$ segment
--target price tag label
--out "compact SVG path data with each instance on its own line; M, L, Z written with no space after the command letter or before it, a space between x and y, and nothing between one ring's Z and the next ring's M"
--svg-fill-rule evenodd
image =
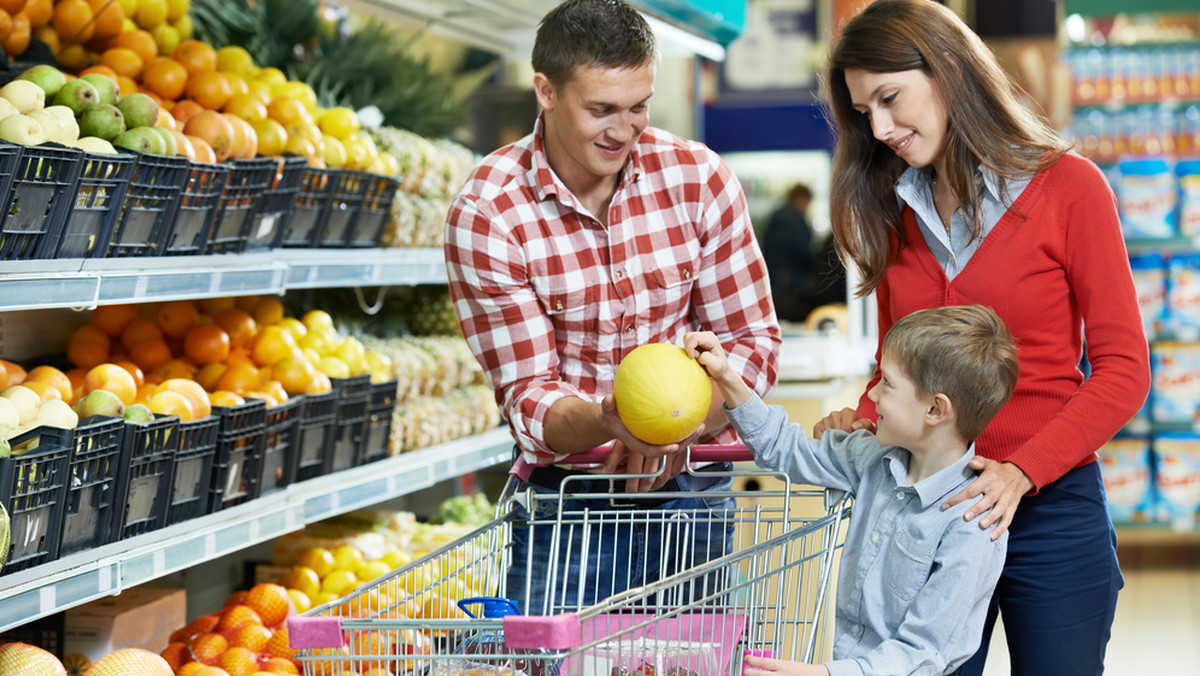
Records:
M308 283L312 283L316 281L319 275L319 266L315 265L311 265L308 270L307 279Z
M223 271L215 271L210 275L209 289L209 293L219 293L222 287Z
M205 535L204 542L204 553L206 559L214 557L216 553L216 537L215 533L209 533Z
M101 593L106 593L112 589L112 566L104 565L98 571L98 588Z
M149 283L149 278L144 275L139 275L136 280L133 292L133 298L142 298L146 296Z
M161 550L158 550L153 553L152 562L152 571L155 576L160 576L164 574L166 569L165 558L165 551Z
M57 609L56 594L56 586L52 585L39 588L39 613L44 615L52 613Z
M249 536L248 535L250 541L255 543L259 541L260 535L260 524L258 520L254 520L249 522L248 526Z

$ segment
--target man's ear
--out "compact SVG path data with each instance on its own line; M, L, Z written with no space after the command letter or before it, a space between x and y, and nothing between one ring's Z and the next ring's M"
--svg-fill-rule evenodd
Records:
M553 84L547 76L539 72L534 75L533 83L536 96L540 107L544 110L553 108L556 90Z
M953 402L943 393L936 393L932 398L931 404L927 409L925 415L927 424L933 425L943 423L951 419L955 412Z

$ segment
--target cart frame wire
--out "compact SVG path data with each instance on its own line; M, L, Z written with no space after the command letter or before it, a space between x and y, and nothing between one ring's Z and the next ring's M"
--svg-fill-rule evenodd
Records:
M289 621L290 640L306 676L399 676L406 673L424 676L709 676L741 673L741 649L811 662L824 650L832 614L830 580L850 509L849 500L836 491L798 489L781 473L734 471L723 475L778 478L781 488L753 493L705 491L708 498L741 498L736 507L717 510L707 519L660 509L637 508L638 495L570 492L571 479L564 480L557 495L517 489L514 479L506 487L494 520L381 577ZM655 526L678 554L686 540L674 536L690 529L716 527L734 531L723 552L707 560L685 561L685 567L639 586L596 599L567 595L568 587L580 592L595 578L614 571L585 571L575 579L558 579L553 565L542 614L473 618L457 607L453 600L486 595L531 598L529 591L506 588L513 528L525 525L516 505L528 505L528 523L540 523L536 514L550 514L550 505L584 498L612 508L560 510L540 521L554 530L551 557L577 553L576 542L589 542L588 531L598 525ZM797 517L792 510L798 501L815 502L819 517ZM658 503L677 494L651 494ZM688 467L690 475L705 474Z

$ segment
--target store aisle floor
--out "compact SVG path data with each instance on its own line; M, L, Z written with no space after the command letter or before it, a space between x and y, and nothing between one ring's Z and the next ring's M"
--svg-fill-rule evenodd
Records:
M1126 584L1119 597L1115 621L1106 659L1106 674L1117 676L1132 676L1144 674L1171 674L1175 676L1200 676L1200 583L1200 532L1186 536L1193 542L1181 544L1177 541L1135 543L1119 550ZM1002 628L998 627L991 646L984 676L1007 676L1010 671Z

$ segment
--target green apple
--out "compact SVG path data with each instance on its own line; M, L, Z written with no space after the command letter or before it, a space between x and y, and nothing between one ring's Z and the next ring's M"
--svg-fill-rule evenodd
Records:
M32 67L23 72L17 79L29 81L39 86L44 92L46 100L52 100L66 82L66 77L64 73L53 66L45 64L40 64Z

